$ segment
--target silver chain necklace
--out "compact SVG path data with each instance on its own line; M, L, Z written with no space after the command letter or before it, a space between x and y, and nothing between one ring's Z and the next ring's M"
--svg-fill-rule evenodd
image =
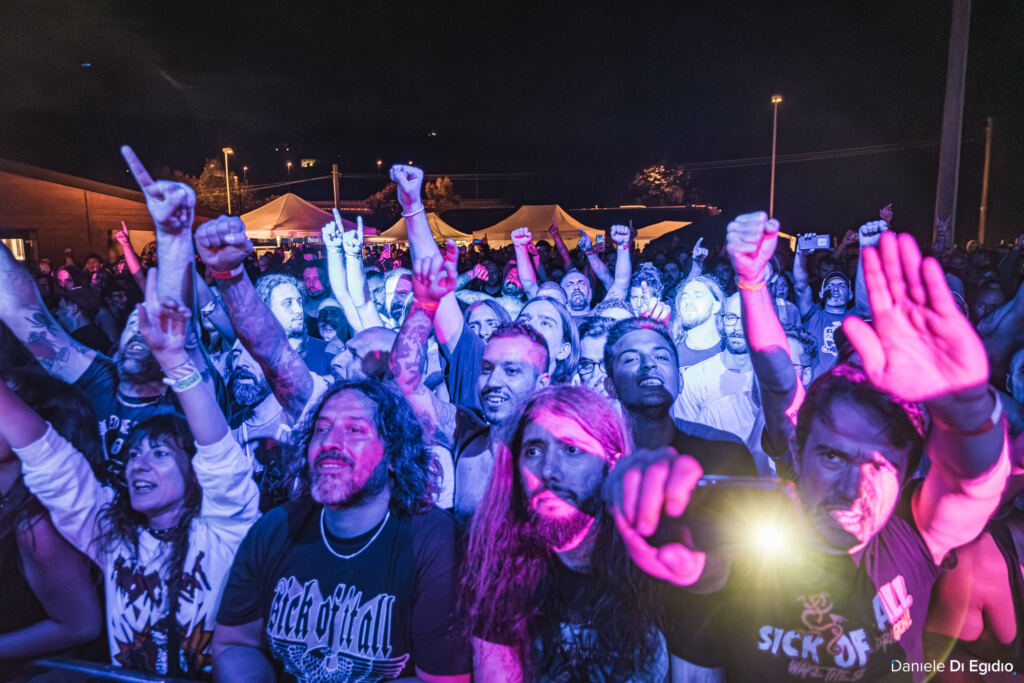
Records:
M376 532L363 547L353 553L348 555L342 554L334 550L327 538L325 526L325 516L326 508L322 508L320 524L321 536L326 547L331 554L341 559L347 560L355 558L369 547L378 537L382 532L390 518L390 510L388 510L384 519Z

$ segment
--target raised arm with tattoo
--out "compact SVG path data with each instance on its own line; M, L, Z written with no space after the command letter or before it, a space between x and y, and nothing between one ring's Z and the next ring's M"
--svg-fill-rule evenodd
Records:
M301 357L291 346L283 328L260 298L241 264L253 249L253 243L246 237L244 225L239 217L222 216L200 226L194 235L201 260L213 270L235 332L245 348L260 365L278 401L291 419L297 420L312 395L314 386L310 371Z
M429 225L426 219L420 194L423 180L423 171L415 167L395 164L390 171L390 176L397 184L399 201L403 209L413 264L425 258L440 257L441 253L433 238ZM465 328L465 320L454 293L449 293L440 299L434 318L434 324L438 343L444 346L449 353L453 352ZM457 249L453 241L448 240L445 260L457 260Z
M435 256L422 259L413 263L413 280L414 302L400 330L390 357L390 368L398 385L422 423L425 435L435 443L453 449L455 406L441 400L423 384L423 376L426 365L427 343L435 314L441 301L454 290L456 275L454 260Z
M0 318L33 355L45 370L56 377L70 384L79 379L88 368L96 356L96 352L73 339L67 332L51 315L42 300L36 284L31 275L14 257L6 245L0 244L0 279L4 283L0 290Z

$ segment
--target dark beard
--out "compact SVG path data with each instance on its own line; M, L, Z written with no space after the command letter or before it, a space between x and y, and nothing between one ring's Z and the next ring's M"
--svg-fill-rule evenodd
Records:
M585 295L582 292L578 291L573 291L569 298L569 306L572 311L577 312L584 311L589 309L589 303Z
M574 508L574 514L567 518L551 518L540 515L530 506L529 515L532 531L535 538L549 547L556 548L563 546L583 530L590 523L598 517L603 506L600 489L590 495L584 501L579 501L573 493L549 489Z
M120 384L147 384L159 382L164 378L163 372L158 362L151 353L141 358L135 358L125 359L120 348L114 358Z
M523 291L521 288L512 283L506 283L502 289L502 294L509 297L516 298L521 298Z
M386 456L377 465L361 488L340 501L330 503L331 507L344 509L357 507L378 494L385 488L388 482L389 473ZM312 467L310 472L311 480L310 491L316 488L316 469ZM318 503L324 502L315 499Z
M233 399L238 405L246 407L254 406L262 402L272 392L269 384L265 379L261 382L255 382L256 378L247 373L233 373L229 379L228 383ZM244 383L239 381L240 377L252 378L255 381L251 384Z

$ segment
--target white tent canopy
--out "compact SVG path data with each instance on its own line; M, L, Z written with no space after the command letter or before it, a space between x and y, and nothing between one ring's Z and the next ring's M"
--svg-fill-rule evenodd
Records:
M493 246L502 246L511 243L511 234L516 228L525 227L530 229L535 242L541 240L551 240L549 229L553 221L557 224L563 240L569 248L574 248L579 238L579 230L584 230L593 240L605 231L588 227L573 218L557 204L548 205L524 205L507 218L487 228L474 231L472 236L476 239L482 239L486 236L489 244Z
M256 209L240 216L246 227L247 236L251 239L267 239L301 237L319 237L323 226L334 219L332 214L291 193L287 193ZM356 223L343 218L344 229L355 229Z
M444 221L435 212L427 212L426 216L435 242L442 243L450 238L458 242L467 242L474 238L470 235L460 232ZM369 241L378 242L408 242L406 219L402 217L394 225L376 236L369 238Z
M638 246L643 247L651 241L674 230L691 224L691 221L680 221L664 220L638 229L635 240Z

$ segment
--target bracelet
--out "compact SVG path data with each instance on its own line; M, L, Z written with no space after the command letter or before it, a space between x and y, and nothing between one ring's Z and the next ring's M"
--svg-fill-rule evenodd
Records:
M245 272L243 264L240 264L230 271L222 271L211 268L211 278L218 280L230 280L240 276Z
M1002 422L1003 408L999 395L993 390L989 388L989 392L995 399L995 407L986 422L976 429L970 430L965 430L959 429L940 420L932 414L931 419L933 423L944 431L952 435L959 436L978 436L986 433Z
M439 306L439 302L434 302L429 304L415 299L414 303L429 312L435 312Z
M422 206L420 208L414 211L406 213L407 212L402 212L401 216L406 217L410 217L415 215L421 212L425 212L425 208L426 207Z
M767 282L767 278L763 278L755 283L750 283L737 279L737 287L742 290L749 291L756 291L765 288Z
M626 243L617 245L616 249L621 250L629 250L631 247L629 243L628 242Z
M195 386L201 382L201 374L192 360L190 359L172 368L164 370L165 376L162 381L176 392L181 392L189 389Z

